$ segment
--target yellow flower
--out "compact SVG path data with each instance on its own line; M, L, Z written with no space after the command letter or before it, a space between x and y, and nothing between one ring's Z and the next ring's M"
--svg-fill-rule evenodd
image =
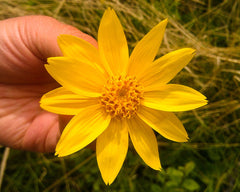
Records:
M58 39L58 43L63 53L63 57L54 57L48 58L48 63L45 67L49 73L62 87L49 92L43 96L40 102L43 109L54 113L74 116L64 130L56 147L56 153L59 157L69 155L83 148L96 139L96 153L98 165L103 179L106 184L112 183L120 170L124 161L128 150L129 136L137 152L146 164L156 170L161 170L157 141L153 129L166 138L178 142L185 142L189 139L181 122L172 112L191 110L202 106L207 103L205 96L190 87L174 84L167 84L193 57L195 50L188 48L179 49L154 60L164 35L167 20L162 21L156 26L137 44L129 58L128 45L120 22L114 11L109 8L105 11L100 24L98 35L98 49L82 39L68 35L61 35Z

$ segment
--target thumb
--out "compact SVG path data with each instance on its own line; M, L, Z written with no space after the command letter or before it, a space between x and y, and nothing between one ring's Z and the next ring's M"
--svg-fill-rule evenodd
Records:
M24 30L29 32L29 38L27 39L27 43L30 47L31 45L31 50L40 58L44 60L49 57L54 56L58 56L62 55L60 50L57 44L57 37L61 34L68 34L76 36L83 39L87 41L97 47L97 43L95 39L88 35L82 32L76 28L72 26L62 23L51 17L45 16L27 16L22 18L23 20L24 18L26 25L26 29Z
M72 26L62 23L53 18L46 16L24 16L22 17L12 18L0 21L0 59L1 63L0 68L0 83L24 83L28 82L36 83L40 83L52 81L51 77L47 73L45 69L43 64L45 64L48 57L57 56L62 55L57 43L57 37L61 34L68 34L76 36L81 38L87 41L97 47L97 43L95 39Z

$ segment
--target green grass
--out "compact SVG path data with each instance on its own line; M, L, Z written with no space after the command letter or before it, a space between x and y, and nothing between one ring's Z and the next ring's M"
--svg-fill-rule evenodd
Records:
M7 160L1 188L3 192L34 191L92 191L151 192L189 192L193 191L216 192L240 192L240 106L239 102L240 98L240 1L228 0L223 1L215 0L191 0L187 1L179 0L128 0L102 1L67 0L63 1L55 0L24 0L0 0L0 19L4 19L17 16L36 14L48 15L66 23L73 25L92 36L97 37L98 25L105 8L110 7L115 9L124 27L131 50L146 32L164 18L168 18L169 22L164 40L159 52L159 56L176 49L190 47L197 49L197 54L191 62L173 81L195 88L208 97L209 104L199 109L187 112L177 113L189 133L190 141L184 144L171 142L158 135L160 158L164 170L160 172L154 171L145 165L133 149L129 150L127 158L121 171L114 183L110 187L103 184L96 162L95 153L87 148L64 159L55 157L51 154L42 154L13 150L11 149ZM0 159L3 159L4 148L0 148Z

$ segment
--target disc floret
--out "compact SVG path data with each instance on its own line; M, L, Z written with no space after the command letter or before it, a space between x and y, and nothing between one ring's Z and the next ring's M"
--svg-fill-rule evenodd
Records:
M141 100L143 100L143 92L142 88L138 82L137 83L136 77L126 76L128 77L116 76L118 77L113 77L109 79L104 87L103 93L102 94L100 98L100 102L103 107L105 108L106 112L110 114L112 117L129 118L137 112L138 108L141 103Z

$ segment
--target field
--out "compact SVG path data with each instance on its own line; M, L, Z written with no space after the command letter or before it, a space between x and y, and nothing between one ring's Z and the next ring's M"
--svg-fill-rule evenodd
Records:
M0 0L0 20L25 15L47 15L74 26L86 33L96 38L99 24L102 14L107 7L111 7L115 10L123 25L131 51L138 41L154 26L167 17L169 21L163 42L158 53L158 57L179 48L190 47L196 49L196 55L190 63L174 78L172 82L182 84L193 88L204 94L208 99L208 105L192 111L176 113L183 123L191 139L186 143L176 143L168 140L157 134L161 161L163 168L162 172L155 171L145 165L132 146L128 152L127 158L117 178L112 185L106 186L102 180L97 164L95 152L90 149L85 149L65 158L59 158L51 154L45 154L23 151L0 147L0 161L2 165L0 171L0 192L61 191L72 192L76 191L143 192L147 191L152 192L240 192L240 65L240 0L191 0L187 1L179 0L115 0L111 1L105 0L22 0Z

